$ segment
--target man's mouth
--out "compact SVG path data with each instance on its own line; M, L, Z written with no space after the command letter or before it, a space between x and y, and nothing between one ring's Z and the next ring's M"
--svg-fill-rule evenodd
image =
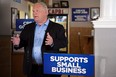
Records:
M34 16L35 18L39 16Z

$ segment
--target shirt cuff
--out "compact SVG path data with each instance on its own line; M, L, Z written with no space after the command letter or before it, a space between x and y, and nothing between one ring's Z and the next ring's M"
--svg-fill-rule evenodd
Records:
M53 47L54 45L54 43L49 46Z

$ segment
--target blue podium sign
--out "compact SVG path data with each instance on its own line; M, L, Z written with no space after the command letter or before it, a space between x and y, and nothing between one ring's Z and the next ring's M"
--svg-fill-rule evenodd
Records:
M63 74L70 75L85 76L94 76L94 57L93 55L77 54L64 54L58 53L60 54L56 53L58 54L54 53L44 53L44 73L47 74L58 74L62 75Z
M25 25L26 25L30 23L34 22L34 19L16 19L16 31L22 31L24 29Z

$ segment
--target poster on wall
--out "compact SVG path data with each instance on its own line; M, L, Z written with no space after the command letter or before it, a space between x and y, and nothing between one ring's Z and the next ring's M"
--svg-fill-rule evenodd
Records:
M78 21L79 22L84 22L89 20L89 8L72 8L72 21L74 22Z
M11 7L11 29L15 29L16 27L16 19L20 18L19 17L19 12L17 8Z
M99 18L100 14L100 8L98 7L91 7L90 10L90 16L91 20L95 20Z
M22 31L24 29L25 25L29 24L35 21L33 20L35 19L16 19L16 31Z

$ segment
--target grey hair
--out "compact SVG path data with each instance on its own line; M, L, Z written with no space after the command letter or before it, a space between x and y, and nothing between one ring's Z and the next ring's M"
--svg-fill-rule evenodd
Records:
M44 9L48 11L48 9L47 5L43 2L39 2L41 1L37 2L36 4L40 4L43 8L46 8Z

